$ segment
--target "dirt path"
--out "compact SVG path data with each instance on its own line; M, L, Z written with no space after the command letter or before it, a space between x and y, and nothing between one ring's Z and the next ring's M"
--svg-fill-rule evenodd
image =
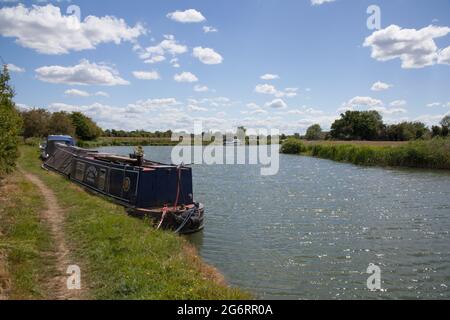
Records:
M50 293L50 299L65 300L70 300L83 299L84 291L74 289L70 291L67 287L67 280L69 276L66 272L68 267L77 263L70 260L70 252L65 240L64 231L63 229L64 225L65 214L59 205L54 192L45 185L40 178L21 169L20 170L26 178L36 185L43 196L47 205L47 209L42 212L41 216L49 225L55 248L54 257L55 255L57 273L53 277L48 284L48 288Z

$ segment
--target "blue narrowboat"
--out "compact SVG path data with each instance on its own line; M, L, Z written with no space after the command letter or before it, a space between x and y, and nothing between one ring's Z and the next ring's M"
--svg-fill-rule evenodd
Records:
M77 148L73 138L66 136L49 136L45 144L41 145L41 156L43 160L43 167L63 175L75 183L84 187L91 191L105 196L126 207L128 214L137 217L147 217L154 221L157 228L171 229L178 233L191 233L201 230L204 225L204 209L203 205L194 201L192 178L192 168L182 165L163 164L144 159L142 154L133 154L128 157L99 152L94 150Z

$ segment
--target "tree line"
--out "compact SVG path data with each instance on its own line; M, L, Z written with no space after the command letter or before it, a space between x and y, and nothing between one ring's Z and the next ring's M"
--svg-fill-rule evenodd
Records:
M388 125L384 123L382 117L378 111L348 111L340 115L340 118L334 121L329 132L323 132L319 124L314 124L308 128L304 138L308 140L342 140L393 141L407 141L421 139L428 139L439 136L444 137L449 136L450 120L450 116L445 116L441 121L439 125L433 125L430 130L423 122L404 122L397 124ZM296 137L301 137L297 133Z
M90 118L80 112L76 112L68 113L63 111L52 113L44 109L33 109L21 112L23 123L22 135L25 139L33 137L40 138L50 135L69 135L85 141L95 140L103 134L103 130Z

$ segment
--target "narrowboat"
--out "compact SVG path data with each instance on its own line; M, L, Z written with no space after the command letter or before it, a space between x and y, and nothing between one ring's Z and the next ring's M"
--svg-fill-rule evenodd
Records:
M74 138L66 136L48 136L46 143L41 145L41 155L45 169L57 172L77 184L97 194L103 195L124 206L129 215L141 218L149 218L157 228L169 229L181 234L193 233L202 230L204 226L204 206L193 199L192 168L182 165L165 164L144 159L142 153L137 153L126 156L122 156L76 147Z

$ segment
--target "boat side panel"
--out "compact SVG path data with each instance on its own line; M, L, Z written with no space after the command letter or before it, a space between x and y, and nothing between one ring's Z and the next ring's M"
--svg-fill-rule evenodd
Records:
M160 207L166 205L172 205L175 203L177 194L178 172L176 167L171 168L160 168L150 171L143 171L140 176L136 206L143 208ZM181 171L180 192L178 202L178 204L192 204L193 202L192 173L191 168L183 168Z
M93 160L87 160L82 158L74 157L73 161L72 172L70 179L93 190L111 197L117 200L129 204L131 207L135 205L140 171L126 166L108 166L99 161Z

